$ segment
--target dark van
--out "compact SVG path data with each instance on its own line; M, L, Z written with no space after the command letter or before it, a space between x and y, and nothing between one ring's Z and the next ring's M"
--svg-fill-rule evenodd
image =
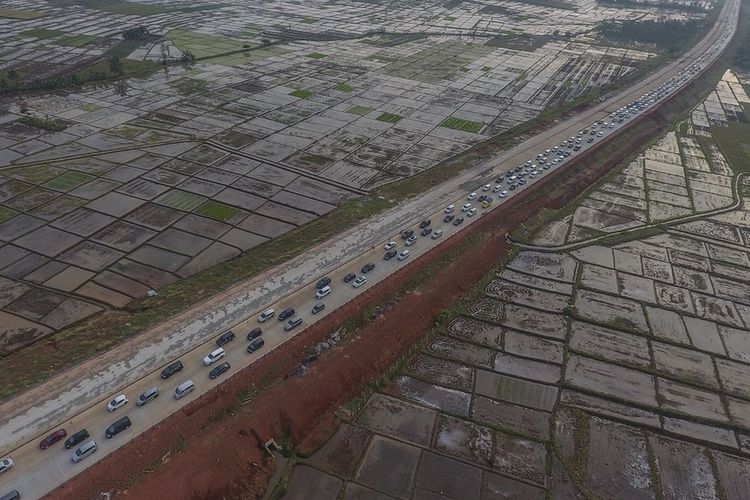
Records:
M216 346L221 347L235 338L235 334L230 330L221 335L216 341Z
M250 341L261 336L262 334L262 329L259 327L257 327L253 329L247 334L247 340Z
M131 426L131 421L126 415L109 426L105 432L106 438L111 438L116 435L123 431Z
M283 321L289 318L295 314L295 310L290 307L285 309L280 313L278 317L279 321Z
M165 367L161 373L161 378L166 379L179 372L183 369L183 364L178 360Z
M259 349L264 346L264 341L263 339L259 337L250 342L250 343L247 349L247 352L251 353Z
M64 445L66 449L70 449L74 446L80 443L86 439L90 437L88 432L85 428L71 435L65 442Z

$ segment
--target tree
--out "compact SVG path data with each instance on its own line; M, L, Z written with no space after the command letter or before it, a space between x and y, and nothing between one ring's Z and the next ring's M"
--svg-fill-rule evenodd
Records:
M183 53L181 60L184 63L190 65L194 63L196 59L195 55L190 51L186 49Z
M109 64L111 72L115 74L121 74L123 71L122 62L121 62L119 57L117 56L113 56L109 58Z
M8 78L12 80L17 80L19 77L19 75L17 71L13 69L12 69L7 72L7 74Z

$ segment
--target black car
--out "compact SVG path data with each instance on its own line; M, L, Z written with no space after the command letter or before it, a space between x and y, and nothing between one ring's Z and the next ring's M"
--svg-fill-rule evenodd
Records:
M356 274L354 273L347 273L343 279L344 283L348 283L356 278Z
M111 438L128 428L132 425L130 419L126 416L125 416L115 422L108 427L105 432L105 436L108 438Z
M88 432L85 428L70 436L64 443L65 449L70 449L83 441L90 437Z
M247 334L247 340L250 341L262 335L262 329L259 327L257 327L253 329Z
M452 214L447 214L443 219L444 222L447 223L453 220L454 219L454 215Z
M365 274L369 273L371 271L375 268L375 264L373 263L369 263L367 264L361 268L361 272Z
M324 277L319 280L315 285L316 289L321 289L325 287L326 286L330 285L331 281L332 280L328 277Z
M247 352L251 353L254 352L264 346L264 340L261 338L256 338L248 345Z
M401 238L405 240L414 235L414 230L410 229L407 230L404 230L401 234Z
M429 227L431 224L431 220L427 219L420 222L419 227L422 229Z
M456 218L453 222L453 225L456 226L457 226L464 222L464 218L462 217L458 217L460 218Z
M289 318L295 314L295 310L293 308L289 307L290 308L287 308L282 311L281 312L278 317L279 321L283 321Z
M317 314L321 311L325 309L325 304L323 303L316 303L311 310L312 314Z
M216 346L221 347L231 341L235 339L235 333L230 330L221 335L216 341Z
M229 370L231 366L228 362L224 362L217 366L209 372L209 375L210 379L215 379L222 374Z
M422 230L420 234L422 235L420 236L428 236L430 233L431 235L432 229L429 227L427 227L423 229Z
M505 177L504 176L500 176L495 179L495 184L500 184L504 181Z
M512 184L508 186L510 190L515 190L517 186L515 185L517 184Z
M166 379L179 372L183 369L183 364L178 360L167 366L161 373L161 378Z
M389 260L397 255L398 252L395 250L390 250L384 254L384 260ZM365 271L364 271L364 267L362 272L367 272Z

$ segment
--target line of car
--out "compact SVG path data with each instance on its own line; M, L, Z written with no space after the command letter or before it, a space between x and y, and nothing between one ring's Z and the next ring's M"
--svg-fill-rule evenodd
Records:
M46 450L65 438L64 447L70 449L81 443L72 453L71 460L76 463L97 452L98 446L93 439L85 441L91 437L89 431L85 428L78 431L68 437L67 431L62 428L54 431L40 441L39 446L40 450ZM216 342L219 347L204 357L203 361L206 367L225 356L225 352L222 346L236 338L234 332L230 330L220 335ZM109 425L104 433L106 438L112 438L132 425L132 421L127 415ZM247 333L248 346L247 351L252 353L263 347L262 328L254 328ZM154 386L141 393L136 400L136 406L141 407L158 398L160 392L158 387ZM174 391L174 397L178 400L195 390L195 383L191 380L186 380L177 386ZM176 360L164 368L160 373L160 377L165 380L183 370L184 366L180 360ZM111 413L127 405L129 401L125 394L119 394L107 403L106 410ZM228 362L224 362L212 369L209 373L209 379L215 379L232 367ZM16 466L12 457L7 457L0 460L0 475Z

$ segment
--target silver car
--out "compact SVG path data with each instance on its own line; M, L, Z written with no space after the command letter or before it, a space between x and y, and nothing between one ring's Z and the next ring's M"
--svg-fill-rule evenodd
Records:
M157 387L153 387L146 390L138 397L135 404L139 407L143 406L153 400L157 398L159 394L159 391Z

